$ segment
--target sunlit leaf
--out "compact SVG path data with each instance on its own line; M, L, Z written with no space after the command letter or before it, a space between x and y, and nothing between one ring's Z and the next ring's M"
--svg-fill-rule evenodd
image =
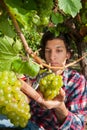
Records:
M58 4L59 8L65 12L66 14L70 14L73 18L74 17L77 15L77 12L78 14L81 8L82 8L81 1L82 0L58 0Z
M61 14L57 13L52 13L51 19L54 24L62 23L63 21L63 16Z
M13 37L11 38L15 37L16 33L15 35L15 32L10 24L8 20L8 17L7 17L3 15L2 16L1 18L0 16L0 30L3 34L8 36L9 37Z
M10 70L11 66L11 64L14 60L19 58L19 55L18 55L16 50L14 49L10 43L13 41L10 41L10 38L4 37L5 38L0 38L0 71L6 70Z
M19 44L18 40L16 46L13 46L13 40L9 40L12 38L6 37L3 38L0 38L0 71L9 70L13 71L20 74L26 74L32 77L34 77L38 74L40 67L40 66L31 59L29 57L29 60L23 60L22 57L25 56L22 52L21 57L20 55L20 51L19 53L17 49L16 51L17 47L18 42Z
M17 21L18 19L19 23L21 23L25 29L28 29L30 25L31 27L32 25L32 20L34 15L36 15L36 11L34 10L29 10L28 8L28 10L25 8L24 7L22 0L19 1L21 2L17 1L12 2L14 1L13 0L5 0L6 3L10 11L14 16L16 19ZM28 3L27 7L29 5Z

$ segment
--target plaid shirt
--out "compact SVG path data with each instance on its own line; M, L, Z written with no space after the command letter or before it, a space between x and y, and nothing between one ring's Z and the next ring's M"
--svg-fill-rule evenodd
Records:
M66 94L65 104L69 111L68 115L66 119L62 125L59 124L56 114L54 110L55 109L48 110L48 109L46 110L42 108L34 101L31 102L31 112L32 114L31 121L35 122L39 127L44 129L45 130L84 130L84 124L85 116L87 113L87 82L83 75L81 75L75 71L74 70L66 69L63 74L63 78L64 84L63 88Z

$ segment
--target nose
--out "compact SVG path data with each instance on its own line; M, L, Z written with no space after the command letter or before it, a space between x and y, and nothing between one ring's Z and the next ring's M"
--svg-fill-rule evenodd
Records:
M55 58L55 51L51 51L50 57L50 61L51 59L53 61Z

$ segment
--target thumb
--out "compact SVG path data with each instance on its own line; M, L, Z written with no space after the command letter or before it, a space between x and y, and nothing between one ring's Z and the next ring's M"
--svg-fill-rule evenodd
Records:
M61 88L59 92L59 93L55 99L58 99L60 101L64 101L65 99L65 91Z

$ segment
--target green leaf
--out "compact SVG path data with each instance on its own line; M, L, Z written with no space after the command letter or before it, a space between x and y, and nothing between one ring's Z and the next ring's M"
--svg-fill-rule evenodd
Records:
M40 67L37 63L33 62L34 61L30 58L29 57L29 61L23 61L21 58L16 60L12 63L12 69L13 71L18 73L21 74L26 74L31 77L33 77L37 76L38 72L39 74Z
M52 13L51 18L52 22L55 24L62 23L63 21L63 16L61 14L57 13Z
M66 14L70 14L73 18L74 17L77 15L77 12L78 14L81 8L82 8L81 1L82 0L58 0L58 4L59 8L65 12Z
M14 40L6 36L4 38L0 38L0 71L8 70L13 71L20 74L26 74L32 77L35 77L38 73L40 69L39 65L36 63L30 58L29 57L29 61L21 59L26 55L23 53L21 53L21 58L20 55L20 51L17 50L16 51L17 47L18 42L19 44L18 40L16 46L14 46ZM20 48L18 49L20 50Z
M11 6L14 7L18 6L24 9L29 11L30 10L36 10L37 9L37 5L35 0L3 0Z
M13 48L18 52L21 52L23 49L23 45L21 41L17 39L16 38L14 43L12 43Z
M23 5L22 0L19 2L17 1L13 2L13 0L5 0L6 3L10 11L19 22L20 24L21 22L22 26L24 26L25 29L30 29L28 28L32 26L32 20L34 16L35 16L37 12L34 10L28 10L25 8L23 8Z
M12 46L12 41L14 41L9 39L11 38L5 37L4 38L0 38L0 71L6 70L10 70L11 69L11 65L14 60L19 58L19 54L17 52Z
M3 34L8 36L9 37L13 37L11 38L15 37L16 33L15 35L15 32L12 27L9 23L8 18L4 16L0 17L0 30Z

